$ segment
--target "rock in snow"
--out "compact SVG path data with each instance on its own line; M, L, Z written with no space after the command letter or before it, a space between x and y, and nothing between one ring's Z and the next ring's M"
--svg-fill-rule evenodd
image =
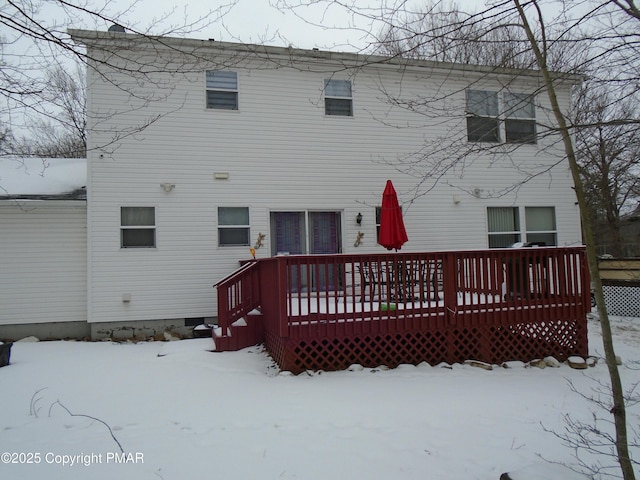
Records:
M568 358L567 362L571 368L578 369L587 369L587 363L584 358L577 356L572 356Z
M167 331L165 331L163 335L165 340L168 341L175 341L180 340L180 337L178 337Z
M557 359L552 356L548 356L544 358L544 360L546 365L553 368L558 368L562 365L561 364Z
M491 370L493 369L492 365L489 364L484 362L473 360L467 360L463 363L466 365L470 365L469 366L481 368L487 370Z
M501 363L501 367L509 369L510 368L523 368L526 366L524 362L520 361L509 361Z
M530 367L536 367L542 369L546 368L547 366L547 364L544 359L536 359L529 362Z

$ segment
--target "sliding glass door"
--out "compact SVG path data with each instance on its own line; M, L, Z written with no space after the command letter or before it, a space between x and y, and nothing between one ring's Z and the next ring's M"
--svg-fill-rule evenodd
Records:
M272 255L295 254L336 254L341 252L341 212L329 211L303 211L293 212L271 212L271 221ZM336 285L337 275L331 268L324 268L307 275L306 271L292 272L292 284L304 289L321 290L334 289ZM309 286L308 278L312 278Z

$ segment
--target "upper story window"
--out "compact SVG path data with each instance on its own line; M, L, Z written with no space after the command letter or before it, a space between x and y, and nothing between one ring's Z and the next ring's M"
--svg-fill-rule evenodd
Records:
M502 96L503 103L501 108L500 101L501 97L495 92L480 90L466 90L467 136L469 142L478 142L499 143L503 136L506 143L521 143L536 144L536 137L535 104L533 95L505 92ZM501 130L501 123L504 123L504 131Z
M500 141L499 130L499 120L498 93L494 92L478 90L466 90L467 129L468 141L473 142L491 142L496 143Z
M325 115L349 116L353 116L352 88L351 81L347 80L326 79L324 87L325 105Z
M507 92L504 94L505 112L505 130L507 143L525 143L536 144L536 127L534 99L532 95L511 93Z
M213 70L208 70L206 73L206 107L212 109L238 110L238 85L237 72Z
M247 246L251 243L249 237L250 233L249 212L249 207L218 207L218 228L219 246Z
M155 248L156 242L155 207L121 207L121 248Z

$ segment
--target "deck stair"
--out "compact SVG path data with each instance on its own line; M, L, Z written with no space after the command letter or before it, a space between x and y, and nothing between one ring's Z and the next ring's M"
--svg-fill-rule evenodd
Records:
M220 327L213 328L213 336L216 351L235 351L264 342L264 323L262 314L257 308L226 328Z

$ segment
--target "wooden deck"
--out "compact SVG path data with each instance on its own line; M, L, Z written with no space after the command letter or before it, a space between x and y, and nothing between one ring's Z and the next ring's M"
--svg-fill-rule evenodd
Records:
M571 355L587 355L586 315L590 308L589 278L583 248L528 248L518 249L425 253L400 253L360 255L285 256L262 259L248 264L216 285L218 294L218 328L213 332L217 351L234 350L262 342L282 369L297 373L307 370L337 370L356 364L373 367L381 365L392 367L405 363L453 363L471 359L493 363L514 360L526 361L550 355L562 360Z

